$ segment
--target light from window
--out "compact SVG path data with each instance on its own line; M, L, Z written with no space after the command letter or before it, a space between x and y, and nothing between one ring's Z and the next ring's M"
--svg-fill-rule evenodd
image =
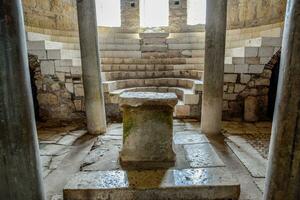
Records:
M141 27L155 27L168 26L169 22L169 0L140 0L140 23Z
M187 24L190 25L205 24L206 22L206 0L188 0L187 3Z
M117 27L120 27L121 25L121 11L120 0L96 0L97 21L97 26Z

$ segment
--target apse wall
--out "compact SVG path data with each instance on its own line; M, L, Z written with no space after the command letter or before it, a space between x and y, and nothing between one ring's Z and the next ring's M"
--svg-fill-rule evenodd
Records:
M69 30L77 30L76 0L23 0L23 4L25 17L25 25L32 27L36 27L48 29ZM228 29L232 29L257 26L276 23L283 21L286 4L286 0L228 0ZM169 31L172 32L188 32L201 30L201 27L197 26L186 26L187 16L187 0L170 0L170 17L169 24L170 22ZM139 0L121 0L121 7L122 27L114 30L120 32L139 32Z
M23 6L25 21L26 26L43 28L46 29L71 30L76 30L77 28L76 0L23 0Z

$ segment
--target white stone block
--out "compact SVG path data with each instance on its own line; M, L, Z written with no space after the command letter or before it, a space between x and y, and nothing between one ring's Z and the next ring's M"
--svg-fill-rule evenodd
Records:
M41 61L41 66L40 64L41 70L42 75L54 75L55 73L54 61Z
M193 91L203 91L203 81L202 81L196 80L198 81L194 81Z
M123 71L127 71L129 69L128 65L120 65L120 70Z
M245 58L243 57L233 57L232 60L232 64L245 64Z
M224 64L233 64L233 57L225 57Z
M31 32L27 32L26 35L28 41L37 41L46 40L50 40L51 38L51 36L43 34Z
M78 75L82 75L82 68L80 67L71 67L71 74Z
M235 83L237 80L237 74L224 74L224 82L226 82Z
M185 105L195 105L199 103L199 95L197 94L184 94L183 99Z
M186 88L187 86L187 80L181 79L178 80L178 84L181 88L182 87Z
M245 47L245 55L243 56L248 57L256 57L258 54L258 48L254 47Z
M264 65L271 61L271 57L260 57L260 64L263 64Z
M145 79L145 86L154 86L155 84L155 80L153 79Z
M225 64L224 69L224 73L234 73L235 71L235 66L232 64Z
M79 84L75 84L74 87L75 96L79 96L78 97L84 96L84 90L83 85Z
M274 48L272 47L260 47L259 50L259 57L272 57L274 52Z
M186 105L176 105L175 108L175 116L180 117L186 117L190 115L190 106Z
M65 83L66 88L70 93L74 93L74 90L73 83Z
M117 82L115 81L106 81L108 82L103 82L103 88L104 92L111 92L117 89Z
M57 72L61 72L70 73L71 72L71 68L70 70L71 67L56 67L55 70Z
M111 65L102 65L102 71L111 71Z
M37 56L39 60L43 60L47 59L47 52L44 50L29 50L28 53L33 55Z
M235 71L233 72L238 73L248 73L248 68L249 68L248 64L243 64L241 65L235 65Z
M174 87L178 86L178 80L176 79L168 79L168 85L172 87L173 86Z
M135 71L137 68L137 66L135 65L131 65L133 64L129 65L128 69L131 71Z
M265 65L249 65L249 73L254 74L259 74L263 72Z

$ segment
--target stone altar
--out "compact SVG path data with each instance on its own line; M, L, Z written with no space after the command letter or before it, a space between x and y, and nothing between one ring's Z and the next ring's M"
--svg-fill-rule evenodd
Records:
M178 101L177 96L173 93L136 92L125 92L120 97L120 107L123 112L123 147L120 153L120 162L123 167L128 168L139 168L144 169L163 168L173 166L175 161L175 154L172 147L173 129L173 110Z

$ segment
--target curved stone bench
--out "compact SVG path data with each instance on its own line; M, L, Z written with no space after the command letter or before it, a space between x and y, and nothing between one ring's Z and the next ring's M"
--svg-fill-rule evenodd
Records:
M161 78L191 78L199 80L202 80L203 76L203 71L197 70L182 70L162 71L141 71L137 70L139 71L118 71L106 72L102 72L102 80L105 81L123 80L126 79L142 79Z
M202 64L148 64L136 64L132 63L130 64L103 64L102 67L102 72L106 72L125 71L161 71L180 70L203 70L204 65Z
M193 91L202 91L202 86L203 82L199 80L192 79L176 78L154 78L152 79L131 79L121 80L109 81L103 82L104 93L105 92L112 92L116 90L121 89L137 87L179 87L189 89L193 89Z
M107 96L106 102L116 104L120 103L119 102L119 97L122 93L127 92L150 92L169 93L175 93L180 101L181 101L183 105L197 105L199 102L200 97L199 96L199 91L198 93L194 91L191 89L182 88L178 87L135 87L131 88L128 88L116 90L112 92L109 93L109 96Z

